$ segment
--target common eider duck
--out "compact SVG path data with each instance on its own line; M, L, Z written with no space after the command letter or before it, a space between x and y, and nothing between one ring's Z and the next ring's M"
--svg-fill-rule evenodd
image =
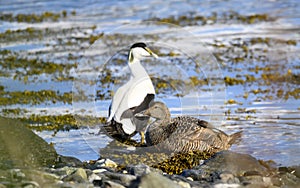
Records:
M242 134L242 131L232 134L233 135L228 135L222 131L215 128L207 122L193 117L186 116L182 116L171 119L170 113L167 107L164 103L160 102L152 102L149 108L143 112L144 115L148 115L156 120L146 128L145 137L147 146L154 146L160 150L165 151L177 153L187 153L191 151L196 151L214 153L222 150L226 150L230 148L230 146L240 139Z
M144 136L143 131L147 125L149 117L137 117L134 115L138 113L149 107L149 103L154 99L155 95L155 90L151 80L149 76L143 66L141 65L140 60L146 57L152 56L156 58L159 57L154 53L147 47L145 43L141 42L132 45L129 51L128 56L128 65L131 72L130 79L127 83L120 87L116 92L109 107L107 123L104 127L107 133L114 138L120 140L126 140L132 137L139 131L141 135L141 142L143 142L143 138Z

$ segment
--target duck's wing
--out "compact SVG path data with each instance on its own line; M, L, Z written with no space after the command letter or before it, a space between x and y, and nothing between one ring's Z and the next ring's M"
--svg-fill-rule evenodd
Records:
M125 110L124 101L126 98L127 93L126 86L128 84L124 84L126 85L122 86L118 89L113 97L112 101L109 108L109 116L107 120L107 122L109 122L114 118L116 114L119 114L119 116L116 116L116 121L120 122L120 120L121 114L127 109L127 106ZM118 111L122 111L123 112L121 113L118 113Z
M196 119L188 119L184 118L174 122L174 120L172 124L177 124L175 125L171 125L172 129L174 129L172 135L173 138L177 138L179 143L177 147L177 151L187 152L193 150L207 151L220 150L225 149L225 146L228 145L228 135L221 131L217 129L213 128L209 128L209 124L205 121L201 120L196 122ZM173 141L176 142L176 140Z
M131 109L133 107L137 107L141 108L138 106L142 105L142 108L146 108L150 107L148 106L151 100L153 100L155 93L155 91L152 83L150 78L148 77L144 77L146 78L134 79L132 80L130 90L129 88L128 95L128 105ZM149 97L146 96L150 95L149 96Z

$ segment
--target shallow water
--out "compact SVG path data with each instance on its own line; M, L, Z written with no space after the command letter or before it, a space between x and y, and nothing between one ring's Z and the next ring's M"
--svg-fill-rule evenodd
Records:
M228 133L232 133L240 130L244 132L241 144L232 146L231 150L250 154L260 159L273 160L280 165L299 165L300 147L300 106L299 93L286 99L282 97L276 97L280 88L285 92L299 88L300 60L300 3L295 0L281 1L272 0L263 2L254 0L246 1L191 1L99 1L83 1L79 2L67 1L33 1L21 2L13 0L0 2L0 13L29 14L34 13L38 14L47 11L55 12L68 11L68 16L56 22L46 21L39 23L24 23L0 21L0 33L10 30L24 29L30 27L42 29L47 28L60 31L56 34L45 34L42 39L35 38L25 41L21 38L17 40L5 41L0 44L1 50L6 49L20 53L24 57L38 57L45 60L65 64L79 62L77 69L68 70L70 75L80 80L90 81L89 77L94 80L101 75L97 69L89 72L89 75L81 74L81 70L89 69L94 65L98 68L114 53L120 49L124 50L134 39L127 38L115 39L106 43L101 41L90 47L88 43L76 43L79 38L102 33L123 33L139 36L143 34L160 35L160 40L150 39L153 43L152 47L156 47L167 53L171 49L180 53L180 57L161 56L155 63L144 64L149 74L158 77L176 78L186 80L190 76L197 75L199 79L210 78L217 78L221 80L226 76L245 79L245 75L253 75L257 81L241 84L229 85L225 88L225 83L215 84L210 82L210 86L195 88L191 94L184 97L175 97L174 92L182 92L189 88L185 86L178 86L175 91L160 90L158 99L167 103L173 116L184 114L193 115L214 123L214 125ZM19 108L29 110L24 115L37 114L48 115L54 114L75 113L92 114L98 116L106 116L109 99L95 100L95 90L103 88L99 83L93 85L83 84L75 80L59 81L61 74L55 73L29 77L28 83L24 83L22 75L20 81L12 77L1 77L1 84L8 92L29 90L38 91L44 89L59 91L60 93L76 91L76 85L92 96L82 103L75 101L71 104L66 104L60 101L53 104L46 103L36 104L16 104L7 106L3 105L0 109L8 109ZM47 141L54 143L59 154L75 156L82 160L95 159L99 157L99 150L105 147L111 139L103 135L97 135L99 127L82 128L68 131L60 131L55 134L51 131L35 132ZM174 27L153 25L148 26L142 21L155 17L159 18L195 14L210 16L216 11L219 15L233 11L242 15L259 14L266 14L276 20L274 21L249 24L226 21L213 24L186 26L173 34ZM178 63L181 59L188 59L188 55L183 52L192 52L193 47L200 42L207 45L200 50L200 54L211 58L213 53L222 52L223 48L214 48L212 44L222 44L239 47L254 38L270 38L275 40L265 43L250 44L249 49L255 53L244 55L240 48L233 48L226 51L228 57L222 55L223 61L211 59L212 65L203 60L198 74L194 69L194 65L185 60L183 65ZM262 74L274 74L286 75L290 69L292 75L298 76L295 80L286 76L283 80L270 77L263 81ZM114 73L116 77L120 74L124 77L126 70L124 64L118 65L112 65L108 68L121 71ZM231 55L246 58L237 63L231 62ZM280 40L296 40L296 45L287 45ZM262 70L252 71L256 68L271 67L270 71ZM230 99L234 99L238 104L223 104ZM171 43L175 38L179 39L179 47ZM106 90L114 90L119 86L109 85ZM67 33L59 30L77 28ZM259 89L264 90L269 89L268 93L260 93ZM98 62L98 64L86 64L88 61ZM106 52L108 45L113 50ZM76 14L70 15L74 9ZM168 48L161 45L169 44ZM70 59L70 54L76 58ZM256 60L251 55L258 56ZM247 92L249 97L243 97ZM85 108L85 112L80 111Z

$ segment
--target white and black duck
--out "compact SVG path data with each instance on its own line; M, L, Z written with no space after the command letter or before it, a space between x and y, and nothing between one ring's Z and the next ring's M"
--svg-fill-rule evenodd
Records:
M157 58L157 55L150 50L143 41L132 45L129 51L128 56L128 65L131 72L130 80L125 84L118 89L113 97L112 101L109 108L109 112L108 116L107 123L104 127L107 133L113 137L120 140L128 139L135 135L139 131L143 140L143 130L147 125L149 117L137 117L134 115L148 108L150 102L154 99L155 95L155 90L151 80L149 76L144 68L140 62L143 58L152 56Z

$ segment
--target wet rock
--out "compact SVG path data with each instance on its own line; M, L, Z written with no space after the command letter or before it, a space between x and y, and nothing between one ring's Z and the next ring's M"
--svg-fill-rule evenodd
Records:
M154 172L150 172L150 173L144 175L139 178L130 185L130 187L134 187L151 188L155 187L166 188L172 187L173 188L179 188L180 186L176 183L172 181L166 177L164 177L164 176Z
M289 173L284 173L286 174L282 174L280 177L281 185L287 187L299 187L300 183L300 179L298 178L293 174Z
M15 120L0 117L0 169L20 167L31 167L50 166L55 164L57 158L57 154L54 148L41 138L35 134L23 124Z
M150 173L151 171L150 167L144 164L140 164L136 165L131 165L127 166L127 171L131 174L137 176L142 176L142 175Z
M39 188L40 187L38 183L33 181L29 181L27 182L23 182L21 186L23 187L21 188Z
M64 179L63 177L63 181L72 181L80 183L83 183L88 181L87 175L85 170L81 168L79 168L72 173L73 174L67 175Z
M190 188L191 187L189 183L183 181L180 181L176 182L180 187L185 188Z
M102 178L94 173L93 173L88 176L88 180L91 184L92 182L94 186L101 186L102 184Z
M55 168L66 167L64 166L75 167L83 167L83 163L78 159L74 157L66 156L59 155L57 158L55 166Z
M240 183L239 179L232 174L230 173L225 173L227 172L220 174L220 179L222 183L226 183L231 184L236 183Z
M214 179L218 179L222 173L230 173L234 176L241 176L249 172L258 174L263 175L268 175L268 170L263 166L255 158L250 155L237 153L230 151L221 151L223 152L216 153L213 157L206 161L201 165L197 166L190 170L185 170L182 175L186 177L191 177L196 180L205 179L212 181Z
M300 178L300 166L295 166L291 168L294 168L294 172L292 172L293 174L299 178Z
M64 176L69 175L73 173L78 169L74 167L65 166L65 167L60 168L56 169L52 168L48 170L50 173L53 173L59 176Z
M118 166L115 162L109 159L101 159L97 161L96 162L94 166L98 168L102 167L106 167L115 168Z
M295 175L296 177L300 178L300 166L292 166L290 167L279 167L279 170L282 174L282 172L286 173L290 173Z
M107 171L107 172L102 173L107 177L112 180L116 180L120 182L122 185L129 186L134 179L135 181L137 177L133 175L127 174L115 173Z
M95 174L99 173L102 173L107 171L107 169L96 169L92 171L94 172L92 173L97 173Z
M102 186L104 188L126 188L124 186L118 183L111 181L105 181Z

